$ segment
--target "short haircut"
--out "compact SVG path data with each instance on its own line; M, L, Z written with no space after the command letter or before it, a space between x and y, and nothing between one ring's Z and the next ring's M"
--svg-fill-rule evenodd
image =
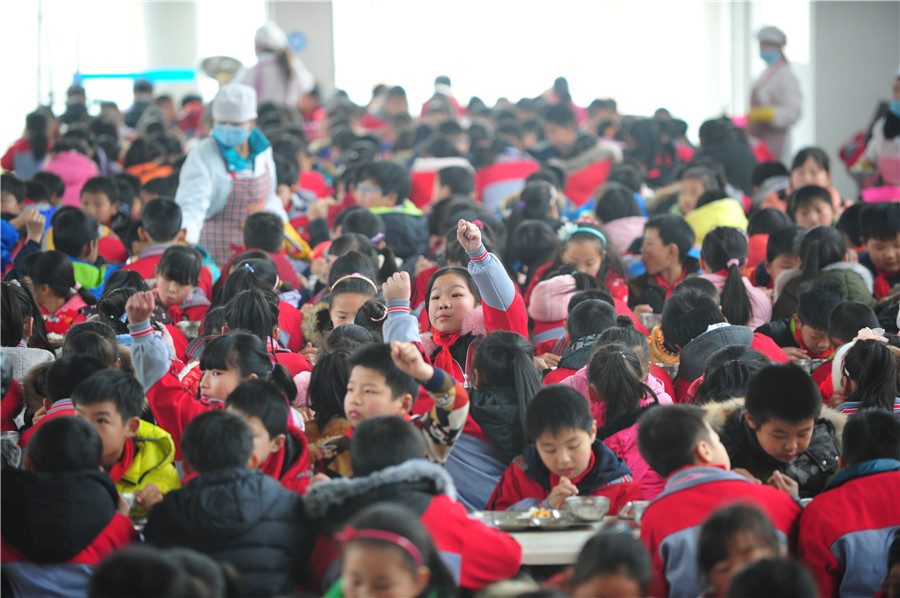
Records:
M384 234L386 231L386 226L383 219L380 215L365 209L347 210L341 222L341 229L342 235L353 233L361 234L370 239L376 237L379 233Z
M821 148L813 146L809 146L798 151L791 164L791 171L801 168L806 162L810 157L821 167L827 172L830 172L830 161L826 152Z
M86 193L105 194L109 200L111 204L119 203L118 192L115 180L111 177L101 176L97 176L87 180L81 190L80 195L82 196Z
M841 290L835 283L827 281L813 281L798 293L797 314L801 324L809 326L818 330L827 331L829 318L832 311L845 300Z
M82 382L97 372L106 369L107 365L95 357L81 354L75 354L69 356L65 356L51 363L46 372L46 383L47 399L52 403L72 397L74 389Z
M244 223L243 236L244 246L248 249L259 249L273 254L279 253L283 246L284 240L284 223L278 215L270 212L259 212L249 216Z
M622 575L640 585L642 595L646 596L652 576L652 566L650 556L642 543L629 535L609 530L602 531L588 540L581 550L575 563L571 581L572 587L576 587L599 575Z
M664 307L660 326L667 344L673 347L684 347L695 338L706 332L711 324L721 323L726 321L717 303L708 296L695 290L691 289L680 292L674 292L666 302Z
M172 199L158 198L148 201L143 208L141 215L142 226L151 240L157 243L164 243L173 241L181 230L183 225L183 217L181 207Z
M398 206L408 197L410 190L410 173L402 166L393 162L385 161L377 161L367 165L361 170L359 182L369 179L375 181L385 195L392 193L396 193Z
M134 417L140 417L143 405L144 392L140 384L135 377L119 369L104 369L93 374L77 386L73 392L72 397L74 405L92 405L106 401L110 401L114 403L123 423Z
M28 444L27 453L36 471L47 473L64 473L99 469L102 462L102 440L93 425L79 417L65 416L51 419L38 426Z
M167 248L160 257L156 267L157 276L162 276L181 285L187 285L196 286L199 281L199 277L202 267L202 257L199 251L191 247L174 245Z
M810 419L816 420L821 412L822 402L818 387L809 375L801 368L792 364L778 364L764 367L751 378L748 386L745 407L757 428L769 421L775 419L794 424Z
M774 177L789 177L790 173L784 165L779 160L773 160L760 163L752 169L751 182L753 186L758 187L767 180Z
M576 124L576 116L572 108L566 104L560 103L551 106L544 112L543 117L546 123L552 124L564 127L574 127Z
M425 454L425 446L421 432L403 418L389 415L380 415L363 421L356 427L350 444L351 466L355 477L365 476L392 466L396 466L413 459L422 459Z
M201 591L202 581L193 579L186 574L181 562L186 557L180 554L178 558L150 545L134 544L111 554L98 565L88 583L87 594L88 598L117 598L124 595L163 596L213 595ZM186 553L199 556L199 553L182 549Z
M770 234L781 228L792 225L792 222L785 212L775 208L766 208L761 210L751 217L748 224L747 233L750 237L757 234Z
M37 203L49 202L51 198L50 190L42 182L34 180L26 181L26 197L30 202Z
M569 338L575 341L590 335L598 334L615 325L617 314L614 307L605 301L592 299L577 304L568 316L567 322Z
M594 421L587 402L582 394L573 388L565 385L555 384L546 386L536 393L527 408L526 419L526 433L530 442L535 442L546 433L556 435L565 430L571 429L582 430L589 434L593 427Z
M843 430L842 439L843 456L849 466L856 465L869 460L882 459L900 460L900 420L890 411L882 409L864 409L850 416Z
M643 215L641 209L635 197L635 192L631 189L622 184L609 181L593 193L596 199L595 208L595 213L598 219L604 223L628 217L634 217Z
M260 379L249 379L239 384L228 396L226 400L227 408L234 410L247 417L255 417L259 418L271 439L286 433L290 416L290 411L286 397L272 382Z
M890 202L866 204L860 211L859 218L860 229L863 242L871 240L888 241L894 241L900 233L900 204Z
M22 204L27 196L27 188L26 183L19 178L15 173L5 173L0 176L0 190L11 193L15 197L17 204Z
M253 430L240 416L218 409L205 412L196 417L186 426L181 441L182 452L185 460L191 468L200 473L230 468L245 468L253 452Z
M750 532L762 541L777 555L780 548L779 540L775 527L768 517L756 507L740 504L719 509L707 518L700 528L698 546L698 561L701 571L708 575L716 564L728 558L729 545L739 532Z
M767 241L766 252L766 260L770 263L782 255L788 255L792 257L797 257L799 248L796 239L804 233L804 228L792 224L791 225L781 228L771 233Z
M99 239L98 225L95 219L75 206L64 206L57 211L52 218L53 235L55 248L72 257L80 258L86 245Z
M391 356L391 347L386 344L373 343L362 346L351 355L349 361L351 372L354 367L361 367L376 371L385 377L386 384L390 387L393 399L397 399L405 394L409 394L415 399L419 391L419 382L409 375L401 371L395 364Z
M61 177L57 174L45 171L36 173L32 179L41 182L48 188L52 196L61 198L65 191L65 183Z
M785 558L767 558L750 563L738 571L733 577L726 598L757 598L762 595L771 598L817 598L819 594L814 578L807 568L802 564L794 560Z
M844 209L834 226L840 231L844 233L854 247L860 247L865 244L864 235L860 219L861 212L869 205L894 205L892 204L873 204L857 203L851 205Z
M720 300L719 292L714 284L708 279L696 276L686 278L676 285L673 293L681 293L690 291L699 293L708 297L718 304Z
M787 210L792 220L796 220L796 214L797 210L810 205L817 201L825 202L830 207L833 205L830 191L826 188L816 185L805 185L793 191L787 201Z
M829 315L827 329L829 337L834 338L846 343L852 341L862 328L876 328L880 327L878 319L871 307L859 301L845 301L834 307Z
M438 171L439 186L449 186L452 195L463 195L467 196L474 191L475 185L474 177L468 169L462 166L449 166Z
M649 410L639 419L638 436L638 446L641 455L651 468L663 478L683 467L694 464L694 450L700 441L711 442L710 428L704 417L704 412L701 408L691 405L664 405Z
M275 153L274 160L276 170L277 184L292 187L298 183L300 174L300 168L296 158L300 151L299 145L292 151L293 155L286 155L282 153Z
M666 245L674 244L678 247L680 263L684 264L688 258L688 252L693 248L695 241L695 234L693 229L689 223L682 217L672 214L664 214L651 217L644 226L645 230L650 229L656 230L663 244Z

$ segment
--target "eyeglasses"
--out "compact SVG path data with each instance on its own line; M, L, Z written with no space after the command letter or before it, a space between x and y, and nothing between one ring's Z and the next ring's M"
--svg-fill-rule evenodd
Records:
M370 186L364 185L360 185L356 187L357 191L361 193L371 193L373 192L384 193L384 189L379 187Z

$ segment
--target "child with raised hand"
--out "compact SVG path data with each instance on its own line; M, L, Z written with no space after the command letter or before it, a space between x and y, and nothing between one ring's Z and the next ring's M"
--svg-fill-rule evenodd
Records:
M701 595L705 598L725 598L733 575L744 566L759 559L783 556L787 548L786 541L780 541L779 534L767 516L756 507L737 504L714 511L699 529L698 550L698 560L700 569L711 588Z
M701 253L701 267L706 272L700 276L713 282L720 295L722 310L729 323L736 325L746 325L754 330L771 320L771 302L764 291L753 286L747 278L742 275L742 269L745 264L749 246L745 233L739 229L730 227L716 227L704 237Z
M633 598L644 598L648 595L652 573L650 557L641 542L628 535L613 531L603 531L592 537L582 548L574 565L568 584L572 598L594 598L598 596L619 596Z
M351 369L344 401L344 411L351 428L374 415L397 415L410 419L422 433L426 447L425 457L436 463L445 463L466 422L470 405L467 390L447 372L426 362L417 346L411 343L394 341L389 344L372 344L361 347L350 358ZM347 435L329 440L318 446L315 462L316 473L333 477L347 477L353 475L350 463L350 431ZM411 415L413 404L422 386L435 404L425 415Z
M573 496L606 496L611 500L610 511L617 512L627 501L643 499L640 487L634 482L629 467L597 438L597 426L583 397L576 390L560 385L551 385L540 390L531 401L526 414L527 437L530 443L504 473L488 503L488 510L521 510L536 506L555 509L564 509L566 498Z
M362 598L374 596L403 596L413 598L449 598L456 595L457 587L453 577L444 563L428 533L409 508L395 505L373 505L358 514L336 538L344 544L341 578L325 594L325 598Z
M140 419L144 396L141 386L134 377L120 370L107 369L95 373L76 387L71 396L77 414L96 428L103 443L102 468L108 472L120 492L133 494L135 499L132 516L144 516L170 491L181 487L179 476L173 464L175 448L170 434L161 428Z
M384 327L385 341L405 341L422 343L425 355L438 367L446 371L456 380L467 386L471 385L469 364L474 356L474 340L496 330L506 330L527 336L527 315L522 298L497 257L486 250L482 242L481 231L475 224L461 219L457 227L457 238L471 260L467 269L456 267L442 268L433 275L428 285L425 306L433 332L419 334L417 320L410 312L410 278L406 272L397 273L385 282L382 288L389 312Z
M47 251L29 255L22 263L22 273L26 281L29 281L35 297L43 313L48 334L65 335L74 323L84 321L86 317L80 312L83 308L96 305L97 301L91 292L75 281L74 268L71 260L60 251Z

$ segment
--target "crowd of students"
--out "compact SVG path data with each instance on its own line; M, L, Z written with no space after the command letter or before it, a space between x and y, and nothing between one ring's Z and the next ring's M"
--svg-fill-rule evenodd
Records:
M57 118L44 108L27 117L27 135L13 146L3 174L2 391L2 550L4 592L19 595L259 596L263 595L412 596L494 595L495 585L519 579L522 596L900 596L900 336L900 204L843 198L830 184L830 159L823 148L804 148L785 166L727 119L704 122L698 148L688 143L685 124L661 110L651 118L622 115L610 98L577 108L563 79L541 97L487 107L477 98L461 108L443 76L417 121L410 115L403 88L379 86L365 108L339 94L323 105L315 89L302 96L300 114L271 104L241 108L259 117L232 142L211 131L210 109L195 97L185 98L181 111L139 81L136 106L124 115L106 102L99 117L87 116L82 88L72 88L66 113ZM280 210L251 205L230 256L190 243L186 213L198 201L179 184L200 138L227 157L249 137L272 152ZM612 515L635 501L648 501L637 540L614 526L588 541L573 566L538 587L521 569L522 549L512 537L469 515L472 510L563 509L571 496L608 496Z

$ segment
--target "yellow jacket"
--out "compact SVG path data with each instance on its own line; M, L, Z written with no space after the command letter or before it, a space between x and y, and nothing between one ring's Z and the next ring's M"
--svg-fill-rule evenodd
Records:
M137 433L133 438L135 449L134 457L130 465L115 485L121 493L133 493L152 483L156 485L163 495L181 487L181 480L173 464L175 451L174 443L170 434L161 428L145 421L141 420ZM146 512L139 506L135 506L131 516L145 516Z
M706 234L718 226L734 227L746 231L748 222L740 202L730 198L725 198L707 204L693 210L683 217L690 224L694 231L697 246L701 246Z

